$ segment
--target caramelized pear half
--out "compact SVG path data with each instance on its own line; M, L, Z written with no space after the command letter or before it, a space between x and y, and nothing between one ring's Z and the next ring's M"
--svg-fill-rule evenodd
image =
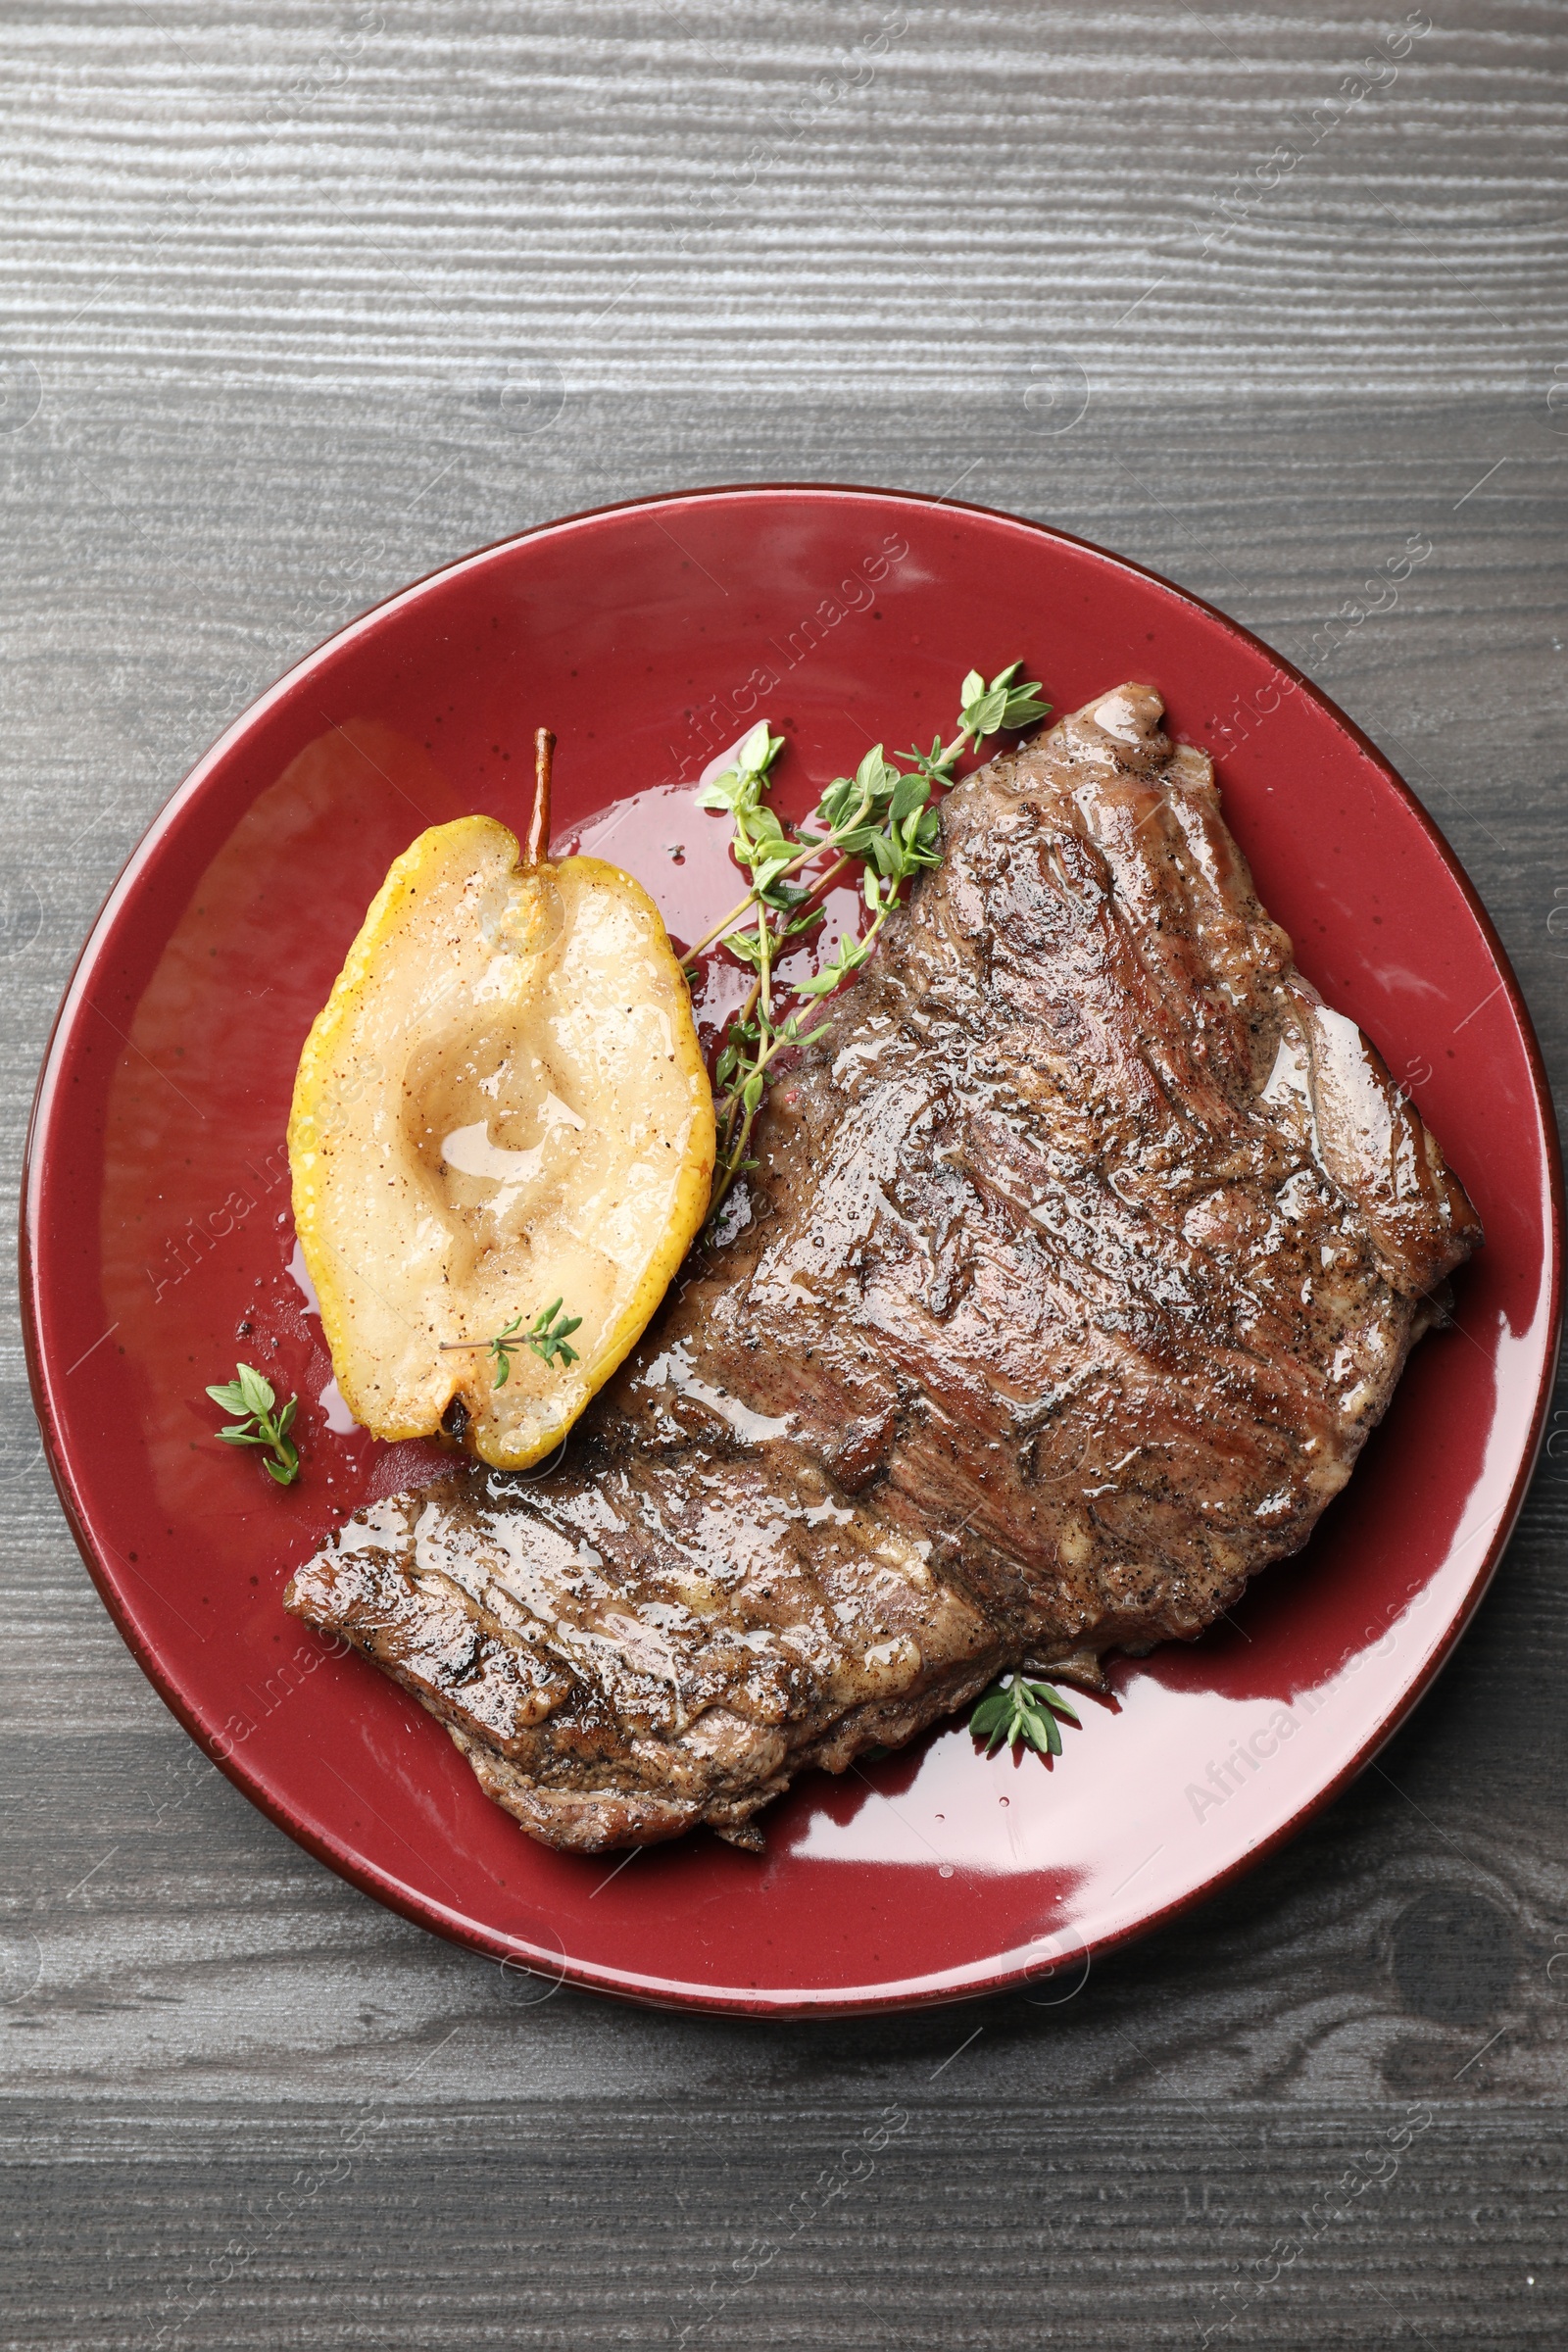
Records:
M466 1414L465 1443L495 1467L520 1470L549 1454L640 1336L705 1217L714 1160L714 1113L685 983L657 907L631 876L591 857L520 866L516 837L493 818L471 817L426 831L392 866L302 1052L288 1131L295 1221L343 1397L357 1421L384 1440L432 1435ZM556 1299L563 1319L577 1318L570 1363L516 1343ZM486 1343L512 1328L505 1382Z

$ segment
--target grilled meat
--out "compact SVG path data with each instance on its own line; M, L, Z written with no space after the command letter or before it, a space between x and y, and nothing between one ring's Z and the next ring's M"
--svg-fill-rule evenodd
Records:
M567 1464L532 1485L470 1468L364 1511L292 1581L285 1605L356 1643L445 1722L487 1791L546 1843L589 1851L666 1838L700 1822L753 1843L752 1817L808 1764L840 1770L868 1745L895 1746L1020 1662L1092 1681L1105 1652L1195 1637L1235 1602L1252 1573L1302 1545L1387 1404L1412 1343L1443 1310L1446 1277L1481 1240L1475 1210L1370 1044L1301 978L1222 820L1208 758L1164 737L1154 691L1127 684L958 785L943 808L945 858L757 1125L758 1169L736 1200L725 1242L692 1260L638 1348L578 1428Z

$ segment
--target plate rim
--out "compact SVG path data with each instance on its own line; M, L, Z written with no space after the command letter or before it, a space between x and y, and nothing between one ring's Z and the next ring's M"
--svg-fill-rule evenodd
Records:
M493 1934L402 1885L300 1820L237 1764L237 1751L216 1752L174 1681L127 1614L81 1506L50 1404L38 1319L36 1198L42 1179L41 1133L53 1104L57 1058L102 947L156 845L237 742L315 670L434 586L506 552L610 515L660 512L744 497L853 498L903 504L920 513L962 513L1077 550L1194 608L1268 662L1348 737L1416 820L1474 917L1521 1038L1546 1161L1548 1344L1510 1493L1472 1578L1424 1666L1356 1750L1265 1837L1159 1907L1082 1943L1088 1962L1155 1932L1253 1870L1334 1801L1400 1730L1446 1667L1492 1583L1513 1533L1539 1458L1561 1349L1565 1215L1563 1164L1550 1085L1530 1009L1497 929L1454 850L1416 794L1364 730L1298 667L1243 622L1152 568L1054 524L975 502L870 484L816 480L726 483L632 497L554 516L472 549L414 578L351 618L290 665L232 719L157 809L117 872L74 960L48 1032L28 1117L18 1193L19 1298L27 1380L50 1476L74 1544L120 1637L165 1705L205 1756L272 1823L339 1877L410 1921L490 1960L523 1966L578 1988L644 2007L779 2021L952 2006L1050 1979L1075 1959L1032 1962L1007 1953L906 1984L781 1992L640 1977Z

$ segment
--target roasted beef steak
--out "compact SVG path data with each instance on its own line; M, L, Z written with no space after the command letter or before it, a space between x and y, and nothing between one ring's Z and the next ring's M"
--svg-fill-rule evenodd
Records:
M1164 737L1154 691L1127 684L959 784L943 808L944 858L757 1125L759 1168L735 1202L726 1241L692 1259L639 1347L574 1433L565 1464L533 1484L471 1468L365 1510L292 1580L285 1605L357 1644L445 1722L487 1791L545 1842L588 1851L667 1838L703 1821L747 1843L751 1817L808 1764L839 1770L869 1745L894 1746L1022 1661L1091 1680L1103 1653L1200 1634L1266 1564L1300 1547L1385 1408L1413 1341L1441 1314L1446 1276L1481 1240L1472 1204L1371 1046L1300 977L1221 817L1208 758Z

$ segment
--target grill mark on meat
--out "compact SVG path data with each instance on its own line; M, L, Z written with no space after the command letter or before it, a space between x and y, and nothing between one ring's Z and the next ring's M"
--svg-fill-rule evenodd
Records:
M666 1838L702 1821L746 1843L751 1817L811 1764L841 1771L868 1745L895 1746L1026 1659L1092 1686L1105 1653L1200 1634L1264 1565L1301 1546L1388 1402L1412 1342L1446 1311L1446 1279L1481 1239L1471 1203L1372 1047L1300 977L1223 822L1207 758L1165 738L1153 690L1128 684L966 780L944 804L945 857L757 1124L758 1171L736 1198L733 1241L693 1261L633 1354L579 1426L572 1464L530 1486L473 1467L365 1511L296 1575L285 1605L359 1646L444 1722L489 1794L545 1842L587 1852Z

